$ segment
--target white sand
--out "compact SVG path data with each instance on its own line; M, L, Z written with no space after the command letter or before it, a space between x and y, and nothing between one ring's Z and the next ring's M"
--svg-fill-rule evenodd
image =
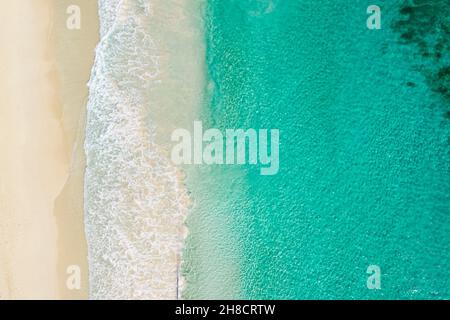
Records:
M76 148L82 140L83 112L83 90L78 90L80 97L68 102L63 90L68 82L63 73L61 61L57 59L56 44L63 45L52 31L56 21L55 17L66 17L65 9L54 4L63 1L45 0L0 0L0 38L3 42L0 48L0 249L0 299L53 299L65 297L86 298L87 280L83 280L85 285L72 296L61 290L65 285L65 277L62 272L68 263L87 264L83 230L72 223L82 225L82 193L83 159L77 156ZM87 81L89 74L89 62L79 67L77 81ZM55 208L58 197L66 200L61 202ZM89 53L83 59L89 61Z

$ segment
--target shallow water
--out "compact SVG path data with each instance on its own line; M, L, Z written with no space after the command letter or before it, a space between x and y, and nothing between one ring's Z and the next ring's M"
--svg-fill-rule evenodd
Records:
M448 99L437 88L447 85L444 75L440 80L426 72L450 65L448 47L438 47L441 57L437 68L433 59L421 56L416 43L403 41L398 22L405 19L404 1L392 1L382 7L382 30L368 30L366 25L368 1L269 1L237 1L209 0L205 20L210 100L204 108L201 120L214 128L276 128L281 130L280 171L276 176L261 176L256 166L206 166L188 169L188 187L196 204L188 219L190 234L185 251L184 273L187 281L185 298L226 298L283 299L340 298L357 299L450 298L448 246L450 242L448 123ZM378 265L381 270L381 290L369 290L366 286L368 265ZM448 44L449 34L444 32L427 32L427 37L444 38ZM408 28L427 29L411 21ZM448 19L436 28L446 28ZM431 46L427 49L433 54L436 47Z

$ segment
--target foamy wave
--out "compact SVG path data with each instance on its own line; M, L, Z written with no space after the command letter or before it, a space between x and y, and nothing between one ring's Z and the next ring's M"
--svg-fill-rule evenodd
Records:
M155 143L156 124L149 120L152 101L148 100L148 93L157 89L161 82L160 61L157 48L148 29L148 22L153 16L151 2L146 0L99 0L99 11L101 30L101 40L96 51L96 58L89 85L90 89L85 147L87 162L85 181L85 227L89 252L90 298L98 299L172 299L177 297L179 256L184 240L184 222L188 209L189 200L178 169L170 162L167 151Z

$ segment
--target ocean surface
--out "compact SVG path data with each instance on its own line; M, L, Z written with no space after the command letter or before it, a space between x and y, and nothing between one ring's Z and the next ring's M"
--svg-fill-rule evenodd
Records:
M265 299L450 299L450 213L449 166L450 6L447 1L382 1L382 29L370 31L366 26L368 0L343 1L291 0L99 0L101 35L91 79L86 134L85 224L89 251L90 298ZM170 158L170 133L177 128L188 128L196 120L202 121L205 128L280 129L280 171L274 176L261 176L259 165L174 165ZM367 289L368 266L380 267L380 290Z
M449 139L449 65L450 61L449 4L445 1L414 1L418 6L408 6L409 1L387 1L381 3L382 27L379 31L366 28L367 8L374 1L260 0L208 0L205 15L209 97L200 119L214 128L280 128L280 172L274 176L261 176L256 166L223 166L195 168L188 172L188 185L196 204L187 221L190 234L185 251L184 273L188 284L184 294L186 298L298 299L411 299L450 298L450 284ZM367 267L377 265L381 271L381 290L369 290Z

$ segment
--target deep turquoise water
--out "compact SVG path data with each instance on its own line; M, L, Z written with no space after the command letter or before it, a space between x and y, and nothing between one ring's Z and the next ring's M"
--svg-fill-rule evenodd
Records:
M281 130L280 171L276 176L261 176L256 166L201 166L188 169L188 185L196 205L188 221L190 234L185 252L184 272L187 282L185 298L304 299L346 298L351 299L450 298L449 140L448 97L449 34L441 30L449 26L447 16L430 31L423 22L427 19L436 20L435 14L449 9L449 4L435 2L436 8L424 8L412 14L403 1L390 1L388 5L382 6L382 30L368 30L366 9L373 1L261 0L209 0L206 8L205 21L210 98L206 101L201 120L208 126L218 128L275 128ZM381 290L369 290L366 285L368 265L378 265L381 270Z

